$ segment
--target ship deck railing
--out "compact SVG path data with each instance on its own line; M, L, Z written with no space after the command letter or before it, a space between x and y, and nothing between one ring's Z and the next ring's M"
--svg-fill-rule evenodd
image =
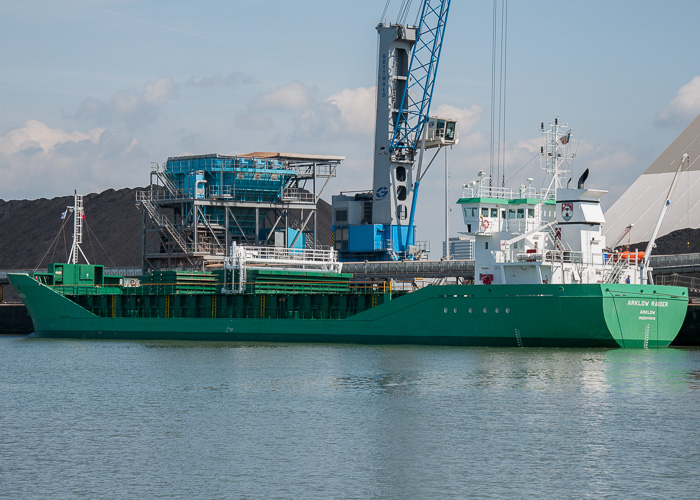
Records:
M590 265L612 269L612 260L604 262L602 257L599 259L589 259L584 252L570 250L558 249L556 250L547 250L544 252L535 252L533 251L512 253L509 262L541 262L544 264L556 264L567 263L585 266Z
M235 269L242 270L249 268L268 268L293 270L310 268L340 273L342 266L337 259L337 253L333 247L305 248L292 248L272 246L243 246L233 243L231 251L231 256L225 260L225 268L231 270Z
M543 192L539 192L532 186L515 189L497 186L479 185L474 186L464 185L463 187L462 198L490 198L510 200L519 199L530 199L546 201L554 199L552 193Z

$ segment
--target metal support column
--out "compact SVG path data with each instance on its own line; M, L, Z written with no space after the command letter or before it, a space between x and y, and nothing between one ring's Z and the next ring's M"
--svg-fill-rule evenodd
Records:
M260 242L259 241L259 235L260 231L259 222L259 207L255 207L255 233L254 237L255 245L259 246Z

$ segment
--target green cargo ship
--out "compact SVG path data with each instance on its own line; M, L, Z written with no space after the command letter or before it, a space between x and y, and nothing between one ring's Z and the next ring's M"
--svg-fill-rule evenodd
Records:
M349 276L305 272L267 273L249 276L246 293L222 293L224 273L171 272L150 274L138 281L103 275L103 266L80 264L53 264L48 273L8 275L11 282L27 305L37 336L96 339L144 339L399 344L464 345L470 346L667 347L681 327L688 301L687 290L681 287L615 284L448 285L430 286L411 292L391 290L387 284L359 285L352 283Z
M514 191L494 185L482 171L478 180L464 186L461 207L467 232L475 239L475 284L432 285L414 290L395 289L393 281L362 283L343 271L335 250L241 246L233 244L218 271L152 271L138 279L106 275L103 266L77 263L83 206L76 200L74 214L74 246L69 264L52 264L45 273L7 275L27 307L37 336L100 339L144 339L490 346L523 346L652 348L669 346L682 326L688 303L688 289L681 287L653 285L648 254L608 251L602 231L604 217L599 201L605 191L584 188L587 170L574 190L562 187L567 156L561 134L557 120L542 149L552 181L541 193L525 185Z

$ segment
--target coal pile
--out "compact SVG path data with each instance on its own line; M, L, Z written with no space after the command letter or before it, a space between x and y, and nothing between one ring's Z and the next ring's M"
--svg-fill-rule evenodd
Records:
M700 229L687 228L674 231L656 240L656 245L653 251L653 255L675 255L689 253L700 253ZM630 251L634 250L645 251L648 242L642 242L630 245Z
M26 269L45 268L49 262L67 262L72 243L73 219L71 214L61 218L67 207L74 204L73 195L49 199L0 201L0 269ZM124 189L116 190L110 189L101 193L85 195L83 199L85 214L82 249L90 262L103 264L108 267L137 267L141 265L141 214L135 204L135 192L144 188Z

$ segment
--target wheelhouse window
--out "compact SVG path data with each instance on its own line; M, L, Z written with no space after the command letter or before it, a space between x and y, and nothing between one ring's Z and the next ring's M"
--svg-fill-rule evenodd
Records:
M445 131L445 139L448 141L452 141L454 140L455 132L455 128L456 122L452 121L447 121Z

